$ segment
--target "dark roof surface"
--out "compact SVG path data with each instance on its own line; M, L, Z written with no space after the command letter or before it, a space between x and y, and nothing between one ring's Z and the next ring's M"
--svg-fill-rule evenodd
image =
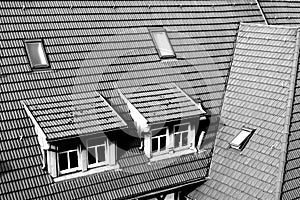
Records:
M107 199L125 198L126 195L140 194L158 187L167 187L171 184L179 185L188 180L197 180L203 178L207 172L210 153L199 155L190 155L180 158L176 167L156 169L157 173L141 173L136 178L135 173L113 172L103 173L72 181L54 183L50 175L42 170L42 161L41 152L33 126L21 104L21 100L67 95L74 93L98 91L119 114L128 121L126 113L122 113L122 102L116 89L135 86L142 80L147 80L149 85L153 84L174 82L196 101L201 102L205 109L214 116L219 116L237 29L240 21L249 22L264 22L254 0L250 1L243 0L229 1L79 1L0 1L1 17L1 103L0 166L1 174L0 199L43 199L47 197L55 199L90 199L94 198ZM26 53L23 39L43 39L51 70L32 72ZM178 60L166 62L162 65L157 63L161 62L147 27L162 26L166 29ZM121 162L141 168L145 165L138 165L145 162L138 153L117 161L122 168ZM212 126L206 137L202 148L211 148L214 139L216 126ZM121 177L129 179L123 183L130 184L123 187ZM164 177L170 173L174 175Z
M277 199L280 191L281 180L281 176L284 169L284 156L286 152L284 144L289 132L289 122L290 118L292 97L295 75L295 70L297 63L297 56L296 45L299 40L296 36L297 34L297 29L272 26L247 24L242 24L240 27L228 84L221 115L220 129L217 135L214 152L209 175L211 179L190 194L192 198L203 199ZM242 151L235 150L230 148L229 144L237 134L241 131L244 126L252 129L256 129L253 135Z
M274 25L296 26L300 26L300 11L299 13L300 7L300 1L298 0L258 0L268 23Z
M149 123L153 123L169 121L173 120L198 116L205 113L204 111L200 109L198 105L189 97L175 84L164 84L145 86L135 87L124 89L121 92L129 101L145 118Z
M99 93L95 92L87 92L89 93L74 94L70 95L46 97L44 98L37 98L24 101L34 118L42 129L48 140L55 140L68 137L81 136L96 133L113 130L120 128L124 128L128 125L124 121Z

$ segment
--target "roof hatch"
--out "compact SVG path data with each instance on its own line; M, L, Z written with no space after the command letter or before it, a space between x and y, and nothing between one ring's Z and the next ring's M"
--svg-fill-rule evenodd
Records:
M253 134L255 130L256 129L242 128L241 132L232 140L230 144L231 148L238 149L238 150L242 150L245 146Z

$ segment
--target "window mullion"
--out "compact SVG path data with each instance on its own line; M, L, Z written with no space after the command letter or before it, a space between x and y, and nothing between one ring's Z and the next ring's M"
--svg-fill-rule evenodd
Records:
M70 169L70 154L69 156L70 151L67 151L67 155L68 163L68 169Z

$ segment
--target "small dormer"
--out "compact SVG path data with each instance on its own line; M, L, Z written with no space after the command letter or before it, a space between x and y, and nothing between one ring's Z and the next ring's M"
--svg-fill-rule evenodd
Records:
M113 169L117 167L116 162L116 142L112 134L127 126L123 120L102 96L96 92L89 92L80 94L50 97L33 99L22 102L27 113L34 125L36 131L43 155L44 168L57 180L62 180L109 169Z
M146 156L152 160L163 159L164 157L177 156L188 153L195 152L198 141L195 140L196 136L196 126L199 122L199 120L205 119L205 112L200 104L198 104L194 101L181 89L175 84L170 83L170 84L153 85L119 90L120 95L124 101L126 103L139 135L142 139L141 149L142 147Z

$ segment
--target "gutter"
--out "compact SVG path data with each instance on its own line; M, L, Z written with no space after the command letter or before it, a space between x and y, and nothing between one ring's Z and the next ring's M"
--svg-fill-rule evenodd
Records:
M296 29L297 33L296 34L296 41L294 57L292 73L291 74L291 85L289 89L290 91L287 104L287 114L285 120L284 134L282 140L282 149L279 166L279 174L276 191L275 190L276 199L279 200L281 199L281 193L283 185L283 181L284 177L286 164L287 152L289 138L291 121L293 104L294 98L295 89L297 74L299 62L300 39L300 29Z
M158 194L169 192L173 190L179 189L184 187L186 186L190 186L190 185L202 183L206 181L208 179L204 177L205 178L201 177L203 178L199 178L193 181L187 181L186 183L171 187L164 189L159 190L151 192L146 192L143 194L139 196L131 197L125 199L132 200L137 200L141 198L149 197L150 196L154 196Z
M264 20L267 26L268 25L269 25L264 13L260 5L259 0L256 0L257 5Z

